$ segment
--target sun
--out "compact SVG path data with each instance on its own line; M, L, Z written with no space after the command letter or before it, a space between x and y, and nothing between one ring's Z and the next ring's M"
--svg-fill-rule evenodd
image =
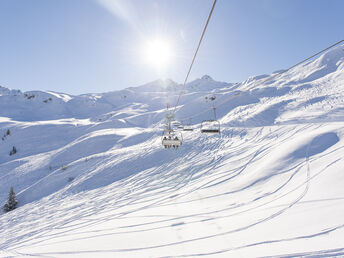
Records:
M153 67L154 68L160 69L164 68L171 62L172 56L172 52L170 43L168 41L161 38L155 38L157 39L152 39L145 42L142 52L145 63Z

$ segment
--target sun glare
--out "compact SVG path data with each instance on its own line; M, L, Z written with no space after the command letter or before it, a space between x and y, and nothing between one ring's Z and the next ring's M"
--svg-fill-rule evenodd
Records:
M143 57L146 63L152 66L152 67L160 69L165 67L171 62L172 56L170 44L165 40L161 39L156 39L148 41L147 41L145 45L144 46L143 53Z

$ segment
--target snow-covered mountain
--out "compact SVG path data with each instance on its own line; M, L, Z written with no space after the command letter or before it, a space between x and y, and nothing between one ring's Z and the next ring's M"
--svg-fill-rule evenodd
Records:
M10 187L14 186L20 206L12 212L0 214L0 256L20 257L25 255L49 257L187 257L203 255L221 257L259 257L263 256L282 257L324 257L344 255L344 187L344 46L339 46L316 59L287 71L252 77L241 83L217 82L207 75L186 85L175 118L182 123L191 123L196 130L183 133L183 145L177 150L166 150L161 145L161 135L166 105L174 106L182 86L170 80L158 80L145 85L107 93L74 96L62 93L37 91L25 92L0 87L0 202L5 203ZM218 118L221 123L221 135L206 135L199 132L200 122L213 118L211 107L214 102ZM17 153L9 155L14 146Z

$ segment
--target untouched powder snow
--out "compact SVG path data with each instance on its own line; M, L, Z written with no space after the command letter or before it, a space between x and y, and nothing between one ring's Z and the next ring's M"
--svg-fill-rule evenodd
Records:
M109 93L74 96L61 93L36 91L24 93L0 87L0 201L5 204L10 187L13 186L19 201L19 207L11 212L0 214L0 257L196 257L200 256L223 257L344 257L344 46L339 46L315 60L282 73L252 77L241 83L217 82L207 75L187 84L176 113L176 119L183 124L191 123L196 130L183 133L184 144L177 150L166 150L160 145L166 104L174 105L182 86L170 80L159 80L142 86ZM199 128L201 121L213 118L211 96L216 96L217 117L221 123L221 135L200 134ZM18 153L9 155L14 145Z

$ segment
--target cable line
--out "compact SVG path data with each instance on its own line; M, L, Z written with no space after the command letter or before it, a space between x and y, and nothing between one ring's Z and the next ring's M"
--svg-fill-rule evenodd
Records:
M217 0L214 0L212 7L209 14L200 39L196 50L193 57L192 61L189 68L185 79L180 93L177 100L176 104L174 108L173 113L175 113L180 100L181 95L182 95L186 84L191 71L193 65L197 55L199 49L205 34L207 28L212 15L214 9L216 4Z
M344 40L342 40L338 42L318 52L310 57L307 58L294 65L290 67L286 70L284 72L288 71L293 68L303 63L316 56L335 46L343 42L344 42Z
M265 80L260 83L262 84L269 80L273 79L277 76L279 76L285 73L295 67L305 62L322 53L326 51L343 42L344 42L344 40L340 40L334 44L320 51L305 59L290 67L280 72L275 74L275 75L270 76Z
M344 42L344 40L341 40L336 43L322 50L303 60L281 72L269 76L261 82L259 83L254 83L254 86L256 86L256 84L260 84L261 85L270 80L274 79L274 78L283 74L295 67L303 63L320 54L326 51L343 42ZM253 95L251 89L250 89L248 90L247 90L236 92L227 99L226 99L218 104L216 105L219 106L220 106L224 104L229 101L230 101L243 94L243 93L247 93ZM196 118L198 116L205 113L209 112L209 110L206 110L193 115L179 119L182 121L184 120Z

